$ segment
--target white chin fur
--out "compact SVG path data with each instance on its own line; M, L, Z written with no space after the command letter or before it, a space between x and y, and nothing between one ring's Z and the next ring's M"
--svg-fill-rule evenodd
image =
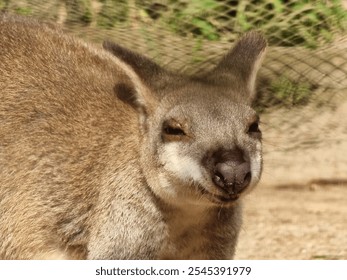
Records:
M250 185L252 187L253 187L259 182L261 174L262 164L262 159L260 151L251 161L251 167L252 179Z
M163 150L160 156L160 161L163 165L165 170L175 179L179 182L189 183L194 182L204 186L204 181L201 168L198 162L192 158L187 156L182 156L179 152L179 143L172 142L165 145ZM172 184L173 182L168 181L167 174L159 174L159 180L155 183L159 184L159 189L156 189L164 196L171 197L175 197L182 191L176 188ZM259 182L262 168L261 147L259 147L258 152L255 157L252 158L250 163L251 167L252 178L250 184L249 191Z
M197 162L193 159L189 157L180 155L179 152L179 147L178 143L169 143L165 145L164 150L160 157L160 161L164 164L164 168L169 172L174 175L181 180L187 182L191 181L198 182L202 182L203 178L201 168Z

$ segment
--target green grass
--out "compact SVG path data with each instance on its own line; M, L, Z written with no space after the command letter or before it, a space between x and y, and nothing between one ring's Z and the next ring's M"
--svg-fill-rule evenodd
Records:
M173 37L181 36L183 40L193 40L194 46L191 50L187 50L187 54L190 58L187 63L193 65L207 59L203 56L204 41L233 41L238 34L256 28L263 32L271 45L288 47L301 46L313 49L332 41L335 35L345 34L347 27L347 12L341 5L341 0L226 0L168 0L158 1L136 0L97 0L99 8L93 11L92 0L46 0L50 8L44 8L44 4L38 0L0 0L0 11L10 11L24 15L32 15L48 19L57 19L60 7L65 7L66 15L65 24L69 26L96 26L102 35L102 29L115 29L119 26L125 27L136 25L142 32L143 37L153 53L159 53L158 44L154 44L150 39L146 40L145 31L149 26L149 30L162 29L171 31ZM295 82L282 77L271 82L261 89L256 105L261 110L275 106L283 106L287 107L307 104L314 90L311 85L305 82ZM136 7L132 11L131 7Z
M92 10L91 0L73 0L58 2L62 0L47 0L53 3L64 3L67 10L67 23L79 23L86 26L96 20L98 27L109 29L115 27L119 24L130 23L135 19L130 14L135 15L137 21L141 24L155 25L172 31L175 36L187 36L194 39L215 41L222 40L233 40L236 33L242 33L248 30L256 28L264 32L271 45L286 46L303 46L309 48L315 48L333 39L333 34L347 30L347 12L341 5L341 0L238 0L171 0L161 1L131 0L97 0L101 9L95 14ZM15 12L22 14L30 14L32 8L39 9L38 1L24 0L19 2L14 0L0 0L0 10L13 8ZM137 8L134 13L128 12L131 6Z
M341 0L335 0L328 1L318 0L254 0L248 1L244 0L238 1L224 0L226 1L214 0L193 0L191 1L179 0L166 1L167 5L162 5L156 14L153 23L162 24L165 28L169 28L176 34L183 36L190 36L214 41L229 37L231 33L241 33L256 28L262 30L272 45L287 46L304 46L308 48L317 48L320 44L332 41L333 33L346 31L347 26L347 13L341 6ZM148 11L156 7L143 5L143 9Z
M295 82L288 79L282 76L281 78L274 80L268 85L262 87L258 94L257 100L255 102L255 107L258 112L264 112L267 108L276 107L285 107L289 108L295 106L306 105L309 101L311 97L314 92L314 88L309 83L305 82Z

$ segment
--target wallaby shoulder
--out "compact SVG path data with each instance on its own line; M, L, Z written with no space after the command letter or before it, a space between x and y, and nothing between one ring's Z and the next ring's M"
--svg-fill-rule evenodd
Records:
M134 227L140 217L154 211L151 205L148 210L143 210L152 198L146 189L141 187L144 183L138 163L140 134L138 116L133 108L119 99L117 95L126 94L132 91L147 90L134 72L128 65L104 50L64 34L60 29L54 26L39 23L35 20L14 16L0 16L0 179L1 183L0 194L0 231L2 237L0 243L0 258L48 258L61 255L69 258L73 257L86 258L88 241L93 231L91 225L110 219L106 214L114 201L119 201L117 206L112 206L116 212L119 207L124 209L123 201L134 206L133 210L129 211L127 219ZM144 197L136 207L137 200L126 187L129 185L138 186L138 193Z

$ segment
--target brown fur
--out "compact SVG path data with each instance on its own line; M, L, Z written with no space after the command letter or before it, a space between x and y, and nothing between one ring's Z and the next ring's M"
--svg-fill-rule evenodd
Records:
M225 259L233 256L241 221L240 201L225 203L212 201L197 190L198 184L191 179L182 179L164 166L179 157L167 153L179 145L179 154L196 162L214 149L237 143L251 157L260 154L260 140L241 135L256 115L248 106L253 94L253 78L257 70L257 64L266 45L260 35L252 33L236 49L207 77L185 77L167 72L146 58L108 42L104 50L63 34L58 28L29 19L4 15L0 19L0 259ZM165 117L171 114L179 126L186 122L190 135L162 137L161 126ZM164 185L173 190L173 194L161 193ZM207 188L214 188L203 173ZM226 112L230 111L231 118L225 120ZM181 104L179 109L173 109L175 104ZM248 59L241 59L244 51ZM212 126L206 126L209 119ZM250 184L255 185L259 178Z

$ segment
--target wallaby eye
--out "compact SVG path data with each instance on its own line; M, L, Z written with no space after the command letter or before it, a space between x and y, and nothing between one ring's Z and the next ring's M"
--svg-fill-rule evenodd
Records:
M260 129L259 128L259 123L260 122L256 121L254 122L250 125L248 129L248 133L261 133Z
M165 141L181 141L185 139L185 136L187 136L185 129L187 129L186 125L179 122L173 119L169 119L171 120L168 120L163 123L162 132L162 139Z
M164 133L168 134L169 135L179 135L177 136L185 135L185 133L181 128L175 127L167 126L165 127L164 128Z

